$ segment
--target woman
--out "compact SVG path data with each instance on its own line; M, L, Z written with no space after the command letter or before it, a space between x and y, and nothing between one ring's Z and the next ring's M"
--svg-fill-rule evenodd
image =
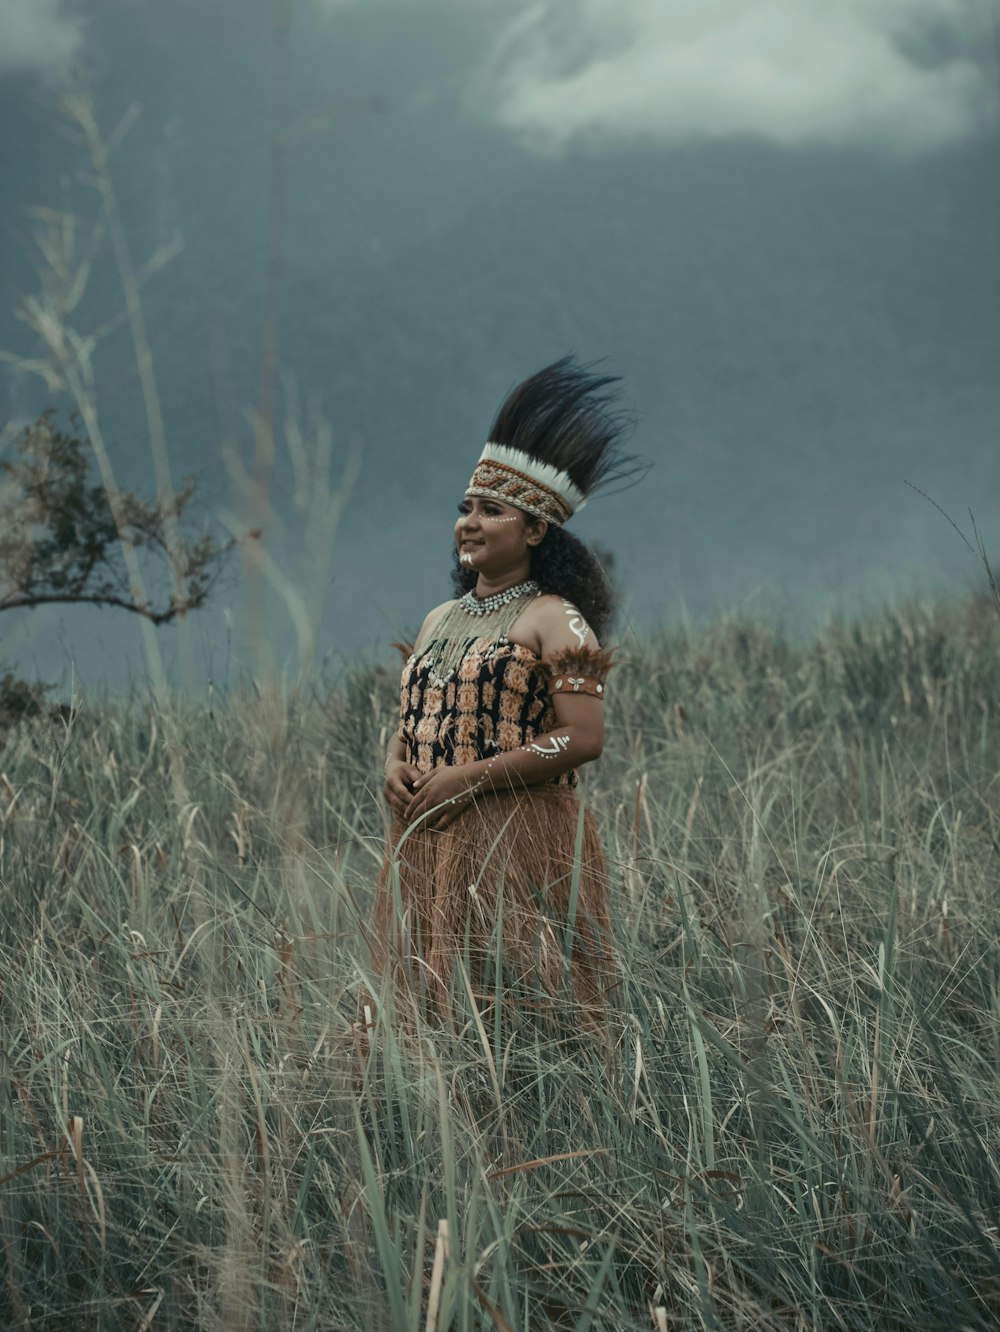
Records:
M429 612L402 672L399 728L386 756L384 793L394 816L374 917L379 963L444 1014L473 994L477 1006L513 989L549 1001L567 989L590 1021L600 1021L613 976L605 862L590 811L581 808L575 792L578 767L599 757L603 743L602 703L610 659L599 643L611 614L611 588L594 556L562 526L595 487L628 468L616 450L622 426L610 409L612 378L591 375L565 358L521 383L504 401L460 505L454 533L456 597Z

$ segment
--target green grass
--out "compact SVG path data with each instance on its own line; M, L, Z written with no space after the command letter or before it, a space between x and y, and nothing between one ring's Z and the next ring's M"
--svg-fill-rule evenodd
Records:
M26 723L0 739L0 972L4 1059L0 1088L0 1326L13 1328L580 1329L988 1329L1000 1322L1000 911L996 889L1000 867L1000 625L987 602L901 607L795 645L761 624L731 619L622 650L608 699L608 747L585 781L613 865L622 980L613 1015L614 1055L531 1022L509 1001L480 1016L460 987L461 1031L395 1020L388 999L369 1054L349 1034L369 973L364 939L381 851L380 757L395 714L393 671L358 668L316 697L238 697L161 714L145 699L82 706L72 721Z

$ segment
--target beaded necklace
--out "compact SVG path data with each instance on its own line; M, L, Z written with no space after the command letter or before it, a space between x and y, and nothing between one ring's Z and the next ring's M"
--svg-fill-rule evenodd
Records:
M480 616L490 614L513 601L528 595L540 593L539 584L530 579L520 584L483 598L478 598L470 588L458 602L458 606L469 615Z
M540 594L540 588L534 580L527 581L480 600L471 590L449 607L435 627L434 635L420 655L430 666L429 676L432 683L441 688L454 674L473 641L486 637L493 641L504 638L522 611L526 600Z

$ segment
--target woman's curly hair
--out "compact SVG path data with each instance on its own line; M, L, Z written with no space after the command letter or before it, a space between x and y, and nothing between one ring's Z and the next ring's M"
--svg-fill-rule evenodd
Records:
M609 630L614 610L614 592L610 581L596 557L585 543L555 524L550 524L542 541L531 550L531 577L538 583L542 594L554 594L571 602L582 614L601 642ZM478 575L475 570L460 564L458 554L455 550L452 580L458 597L476 586Z

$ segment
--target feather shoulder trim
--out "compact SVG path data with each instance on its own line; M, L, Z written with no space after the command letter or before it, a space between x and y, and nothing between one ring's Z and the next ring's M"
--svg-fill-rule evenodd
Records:
M405 663L413 653L415 644L398 641L394 641L389 645L399 651L404 662Z
M603 696L605 683L613 662L614 650L586 646L580 647L574 646L556 650L545 657L543 665L550 679L552 692L583 692Z
M614 649L606 649L587 646L570 646L553 651L545 656L543 664L551 673L568 673L593 675L602 680L606 679L613 663Z

